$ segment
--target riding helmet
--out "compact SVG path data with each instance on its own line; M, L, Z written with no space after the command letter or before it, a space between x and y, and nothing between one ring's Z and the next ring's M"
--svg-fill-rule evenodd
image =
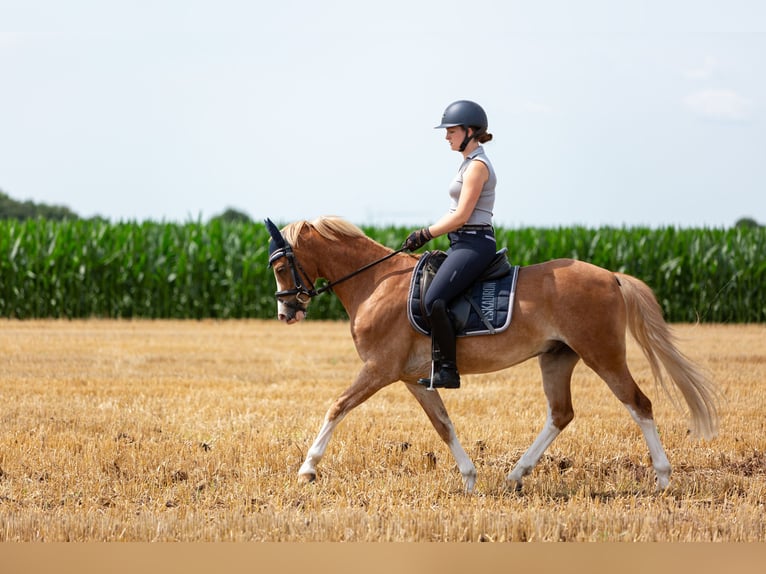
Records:
M488 129L488 121L486 113L480 105L472 101L466 100L460 100L452 103L445 109L442 117L441 124L435 127L435 129L459 126Z

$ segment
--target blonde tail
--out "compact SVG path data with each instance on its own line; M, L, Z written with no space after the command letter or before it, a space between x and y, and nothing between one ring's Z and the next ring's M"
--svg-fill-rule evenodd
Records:
M662 311L651 289L642 281L634 277L620 273L615 273L621 285L621 291L626 304L628 328L631 334L640 346L650 364L654 376L677 407L678 401L665 382L663 370L681 393L689 409L693 434L709 440L716 436L718 431L718 418L717 407L719 395L715 383L696 365L676 348L675 339L662 315Z

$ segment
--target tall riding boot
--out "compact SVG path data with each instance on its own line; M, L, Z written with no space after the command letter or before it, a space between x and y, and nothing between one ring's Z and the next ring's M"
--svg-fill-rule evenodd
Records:
M454 327L447 311L446 304L441 298L434 302L429 317L431 329L432 345L432 371L430 379L419 379L419 384L434 388L445 388L452 389L460 387L460 379L456 363L456 343Z

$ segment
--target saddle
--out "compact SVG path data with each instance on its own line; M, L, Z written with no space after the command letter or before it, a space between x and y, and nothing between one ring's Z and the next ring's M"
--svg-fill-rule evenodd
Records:
M502 333L510 325L519 266L511 266L507 258L507 247L497 252L494 259L478 279L461 295L450 303L449 312L454 324L456 337ZM408 296L408 316L413 328L425 335L431 335L424 304L425 296L436 272L447 257L444 251L430 251L423 254L413 271Z

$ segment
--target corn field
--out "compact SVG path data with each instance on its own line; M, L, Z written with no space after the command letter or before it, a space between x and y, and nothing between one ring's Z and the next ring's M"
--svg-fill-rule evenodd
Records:
M267 264L268 234L261 223L191 222L184 223L79 221L52 222L40 219L21 222L7 220L0 223L0 316L8 318L270 318L274 312L274 278ZM575 258L640 277L654 289L669 322L766 322L766 299L761 288L766 282L766 228L699 229L601 228L497 229L498 247L507 247L512 263L525 265L561 257ZM312 318L343 319L346 315L338 300L330 295L318 298L312 305ZM367 228L363 230L375 240L398 249L409 230L401 227ZM428 244L431 249L448 247L445 237Z

